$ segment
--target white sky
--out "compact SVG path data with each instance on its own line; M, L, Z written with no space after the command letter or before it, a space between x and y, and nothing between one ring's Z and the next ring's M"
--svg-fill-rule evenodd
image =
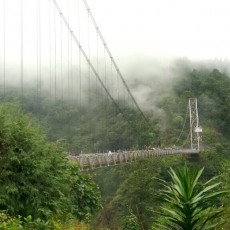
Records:
M151 55L171 57L180 57L197 58L201 59L206 58L210 59L217 58L230 58L230 2L227 0L87 0L93 14L111 50L117 55L128 55L126 54L146 56Z
M230 58L230 4L229 0L87 0L88 4L109 47L113 55L117 58L129 56L146 57L150 56L173 57L202 58L214 59L217 58ZM4 0L0 0L1 14L0 23L2 35L3 29L3 5L4 1L6 6L6 44L15 43L20 39L20 2L24 3L23 9L24 15L24 29L28 25L30 29L26 29L35 36L30 35L32 43L36 43L37 27L37 8L39 0ZM74 19L74 13L76 16L78 2L81 2L83 11L83 7L82 0L56 0L61 7L65 15L67 11L65 6L69 4L69 17L73 22L77 22L77 15ZM48 10L54 11L51 6L49 9L49 2L53 0L40 0L41 8L41 20L48 26ZM48 33L48 29L42 24L42 37ZM1 44L4 37L0 36ZM85 22L81 27L87 27ZM78 33L77 28L74 32ZM83 20L87 20L86 16ZM10 50L9 46L6 50ZM30 32L34 29L33 33Z
M95 19L115 60L124 75L136 72L137 64L143 69L149 68L149 72L163 61L172 58L187 58L191 60L216 59L225 59L230 60L230 0L87 0L88 4ZM23 3L23 58L25 71L30 72L29 66L38 69L41 65L41 71L46 72L49 67L49 59L53 69L54 61L68 65L70 55L71 37L53 4L51 0L0 0L0 67L5 63L7 72L14 70L20 73L21 57L21 3ZM60 6L63 13L69 21L70 25L76 36L80 33L80 42L86 53L95 57L97 52L95 28L90 24L90 42L87 26L87 12L83 4L83 0L56 0ZM103 46L99 50L99 56L103 58ZM99 72L103 72L104 64L99 65ZM98 65L94 57L94 66ZM72 50L77 51L76 44ZM74 57L77 63L77 52ZM4 17L4 2L5 6L5 20ZM38 75L38 71L33 75Z
M86 0L109 48L125 79L142 80L141 91L138 87L134 93L141 100L145 100L144 91L147 95L152 89L153 75L162 76L158 82L166 81L171 74L167 60L174 58L187 58L191 60L206 60L225 59L230 60L230 0ZM2 79L4 67L7 81L20 85L21 68L22 62L21 33L23 29L23 67L25 81L41 75L42 80L47 78L50 71L53 78L57 71L58 78L66 76L71 62L76 73L78 66L78 48L76 44L71 45L73 41L51 0L0 0L0 83ZM94 66L102 76L108 74L110 67L105 67L105 62L109 65L109 57L103 59L104 51L103 43L99 48L99 57L103 60L99 65L95 57L97 53L95 29L90 24L90 40L89 38L87 20L88 16L82 0L56 0L60 6L63 13L69 21L71 28L77 37L80 33L81 44L86 53L89 54ZM114 87L113 76L111 71L111 85L114 91L119 89L119 83ZM23 28L21 22L21 2L23 2ZM4 2L6 15L4 19ZM79 2L81 6L78 12Z

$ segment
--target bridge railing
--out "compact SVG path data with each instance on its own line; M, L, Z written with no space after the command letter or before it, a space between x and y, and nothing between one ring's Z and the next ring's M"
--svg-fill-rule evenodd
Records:
M69 156L69 160L74 160L78 162L81 170L85 170L94 169L100 167L113 166L118 164L132 162L137 160L141 158L148 158L165 155L180 154L198 154L199 152L198 150L192 149L155 149L151 150L145 150L127 151L116 153L109 154L107 153L83 154L79 156Z

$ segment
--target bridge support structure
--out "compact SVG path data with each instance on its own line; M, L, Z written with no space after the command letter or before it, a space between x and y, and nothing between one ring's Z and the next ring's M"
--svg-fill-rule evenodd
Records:
M191 149L195 149L199 151L200 149L200 144L202 128L199 125L199 120L197 104L197 98L189 98L189 104L190 122L190 133Z
M111 156L106 153L99 153L83 154L79 156L69 156L68 159L70 160L77 161L79 164L80 169L83 171L87 170L91 170L97 168L112 166L115 166L124 163L134 162L142 158L147 158L179 154L198 154L199 152L198 150L194 149L155 149L151 150L146 150L126 151L118 155L114 152Z

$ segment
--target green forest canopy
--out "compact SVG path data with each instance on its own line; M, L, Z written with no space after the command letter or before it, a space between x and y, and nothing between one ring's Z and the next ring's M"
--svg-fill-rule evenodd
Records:
M1 186L0 205L1 209L8 209L11 215L19 214L25 216L33 214L33 218L49 219L51 215L58 216L70 212L78 219L84 219L88 213L98 208L99 204L99 196L97 186L85 176L80 174L76 167L66 161L67 151L87 152L92 151L105 151L116 148L139 149L147 145L155 145L160 138L163 147L169 146L176 141L184 122L188 101L192 97L197 98L200 121L203 128L202 144L205 148L199 158L174 157L168 157L139 162L128 165L96 171L92 175L100 190L103 200L103 209L94 216L94 226L108 226L112 228L118 226L121 220L131 209L142 226L149 229L153 222L150 218L156 218L150 209L158 209L159 203L154 197L160 188L150 179L154 176L168 180L167 171L170 166L179 167L186 162L191 166L197 165L205 168L204 179L220 174L225 188L229 189L229 174L227 169L229 165L230 105L230 77L218 70L199 69L195 70L184 70L184 75L176 80L172 86L173 90L163 92L154 105L161 110L161 115L146 111L150 123L146 124L135 110L128 106L124 105L125 115L116 110L110 103L104 101L99 105L89 108L82 108L66 103L53 102L43 98L30 97L21 102L14 96L8 95L1 107L1 166ZM186 140L190 127L186 127L177 146L182 146ZM13 100L22 105L24 113L19 109L19 105L5 104ZM229 200L227 196L222 202L225 207L229 206ZM41 126L33 128L34 123L39 122ZM46 132L48 139L53 142L47 142L44 132ZM79 195L83 188L84 194ZM52 199L44 199L48 196ZM230 213L226 208L226 214ZM63 149L59 144L64 145Z

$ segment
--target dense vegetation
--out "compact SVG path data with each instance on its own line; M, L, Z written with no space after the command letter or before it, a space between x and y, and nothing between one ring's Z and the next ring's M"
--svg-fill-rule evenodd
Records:
M26 229L42 229L34 226L44 225L43 229L54 229L53 225L63 228L73 221L87 220L93 229L104 228L116 229L120 226L124 229L149 229L154 228L154 222L165 224L165 219L157 215L162 204L156 195L162 187L155 178L159 178L166 181L170 181L169 168L178 169L186 163L190 168L197 167L205 169L201 177L201 183L219 175L219 180L223 182L220 187L224 190L229 190L229 169L230 162L228 141L230 133L230 78L224 73L216 69L212 70L202 68L192 70L181 66L182 77L178 77L172 86L172 90L164 91L155 102L154 106L158 108L158 113L146 111L147 123L133 107L118 102L123 110L118 109L106 99L98 103L92 103L90 107L82 105L78 106L69 102L53 101L35 96L24 97L22 102L12 92L3 98L5 102L0 107L0 146L1 150L0 161L1 166L0 181L0 209L7 211L2 213L0 217L0 223L22 226ZM182 156L166 157L143 160L135 163L108 168L100 169L90 172L92 179L79 171L78 167L67 160L67 152L72 151L80 153L121 149L140 149L147 145L156 146L160 140L162 148L174 145L181 146L189 146L189 128L187 124L181 134L181 130L186 119L188 100L191 96L197 98L200 122L203 127L202 147L204 148L199 156ZM229 195L224 198L213 200L213 205L223 204L224 214L219 221L223 223L223 229L227 229L230 223L227 217L230 213L229 207L230 201ZM98 188L102 197L102 207L98 210L100 206ZM22 104L22 110L18 107Z
M42 125L44 130L51 141L61 140L66 150L70 151L87 153L92 152L104 152L109 150L114 150L118 148L123 149L134 149L143 148L143 146L153 142L156 139L159 132L158 118L151 118L151 121L147 122L132 106L122 105L123 102L116 102L120 104L120 109L114 106L114 104L108 101L108 98L90 107L88 104L80 106L74 103L66 101L56 101L37 97L36 95L31 95L33 96L23 98L21 102L20 97L16 98L11 96L3 98L6 101L12 101L13 99L22 105L25 112L29 113L38 120L39 120Z
M225 74L215 69L211 70L204 69L192 70L185 69L182 78L178 78L173 87L173 94L169 92L164 93L158 103L158 107L162 109L166 115L164 121L159 119L160 124L167 129L160 129L160 134L163 146L168 146L176 142L184 122L188 102L188 98L195 97L198 99L198 105L200 122L203 127L202 144L204 148L199 156L190 156L167 157L143 161L139 161L138 164L127 165L110 169L99 170L94 173L96 181L99 185L104 199L104 208L96 219L98 220L95 225L109 226L111 229L115 229L125 216L129 217L130 208L136 216L143 229L150 229L156 219L162 223L166 222L163 218L159 218L153 211L159 211L159 202L155 195L159 193L160 185L152 178L155 177L169 181L168 169L171 167L177 169L184 165L185 163L191 167L205 167L201 180L206 181L215 176L220 175L219 181L223 181L223 189L229 190L228 180L229 176L229 170L227 170L229 163L229 124L228 115L230 110L228 99L230 96L230 78ZM224 199L215 201L216 205L221 201L225 210L225 215L220 222L224 222L223 229L228 229L230 224L226 216L229 216L229 195ZM185 130L178 145L189 145L189 139L187 139L189 127L185 127Z
M20 216L27 221L34 220L36 221L40 219L44 225L48 221L52 219L61 219L65 221L71 216L80 220L84 219L100 206L99 199L100 198L97 187L87 176L80 173L77 164L68 161L67 154L60 145L59 143L51 143L47 141L45 136L41 133L41 129L34 124L32 125L31 120L28 116L24 115L18 107L11 104L5 104L0 106L0 124L1 128L0 137L0 147L1 149L0 162L1 167L0 172L0 180L1 184L0 195L0 210L5 210L8 214L16 217ZM8 217L3 215L3 219Z
M213 178L208 181L202 185L197 185L204 168L200 169L190 169L186 166L178 170L173 170L171 167L169 173L171 178L171 182L159 179L161 184L163 188L157 196L158 196L160 200L166 203L168 207L163 207L162 212L158 213L165 219L163 223L159 222L158 227L164 229L185 229L189 230L202 229L212 229L222 224L217 222L211 223L220 216L223 211L223 207L218 207L215 205L213 205L213 201L224 195L228 193L228 191L223 191L211 192L215 189L222 183L220 182L213 184L213 180L218 178Z

